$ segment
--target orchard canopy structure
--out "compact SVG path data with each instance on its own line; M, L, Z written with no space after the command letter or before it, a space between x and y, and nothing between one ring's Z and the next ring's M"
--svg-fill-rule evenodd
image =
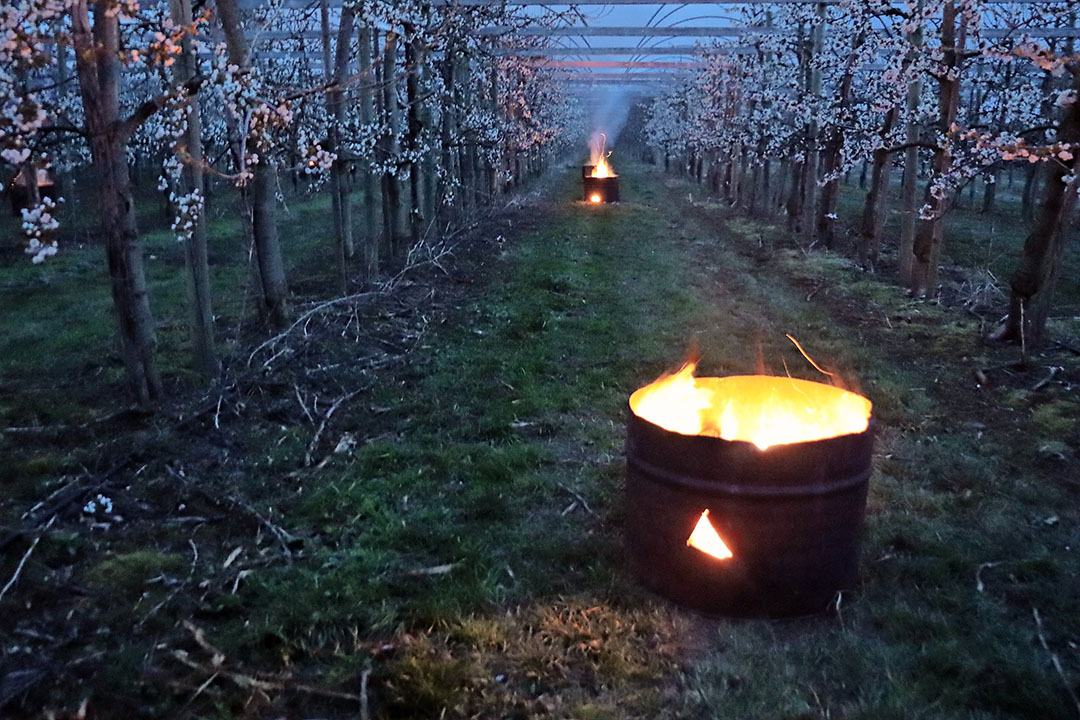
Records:
M838 180L857 166L871 168L856 253L871 268L879 257L888 188L902 170L902 226L897 251L899 280L921 296L935 294L944 235L942 222L958 192L977 183L990 209L1003 171L1024 173L1024 212L1033 220L999 339L1038 342L1049 313L1077 188L1073 154L1080 130L1077 11L1070 1L1028 0L639 3L635 0L560 6L519 0L265 0L15 0L0 9L5 41L0 51L0 87L5 97L0 136L5 177L56 176L61 197L94 189L128 385L137 402L151 404L163 393L155 357L157 344L131 185L132 173L154 166L173 213L172 228L186 248L194 365L208 377L218 370L203 211L208 187L234 187L257 269L261 317L279 331L293 322L275 214L282 175L322 183L330 197L341 296L415 261L425 244L461 225L590 131L589 88L611 84L650 98L647 141L668 168L689 173L750 212L782 216L808 247L834 245ZM60 251L57 203L29 182L24 217L25 248L35 264Z

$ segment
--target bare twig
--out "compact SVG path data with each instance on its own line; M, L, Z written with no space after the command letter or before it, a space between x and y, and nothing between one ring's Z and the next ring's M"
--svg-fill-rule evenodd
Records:
M587 512L594 517L599 517L595 511L591 508L586 500L581 494L562 483L555 483L561 488L575 498Z
M362 710L367 705L363 695L325 689L303 684L289 683L261 678L225 668L226 656L206 639L204 631L189 621L184 621L183 625L191 632L195 642L212 657L209 666L192 658L185 650L172 650L172 656L187 667L211 676L219 676L227 679L243 689L280 692L298 692L319 697L356 702L360 704ZM362 679L362 690L366 688Z
M1038 382L1032 387L1032 391L1039 391L1048 385L1062 368L1058 366L1049 366L1049 374L1044 378Z
M304 464L305 467L311 467L313 454L316 449L328 422L340 405L359 394L362 390L356 390L346 394L335 400L323 417L309 445L305 455Z
M1076 709L1078 718L1080 716L1080 700L1074 690L1065 673L1060 660L1057 654L1051 650L1045 636L1042 619L1037 609L1033 606L1032 611L1036 626L1036 630L1037 636L1042 647L1049 655L1052 663L1059 677L1066 689Z
M52 525L56 519L55 514L34 538L29 547L20 560L12 576L0 591L0 602L8 591L17 581L21 574L25 565L44 534Z
M370 717L369 712L367 687L368 689L368 681L371 674L371 668L366 668L361 675L360 710L360 720L369 720Z
M980 593L984 592L985 586L981 577L983 570L995 567L1001 564L1004 561L995 561L991 562L986 562L979 565L975 573L976 587L976 591Z

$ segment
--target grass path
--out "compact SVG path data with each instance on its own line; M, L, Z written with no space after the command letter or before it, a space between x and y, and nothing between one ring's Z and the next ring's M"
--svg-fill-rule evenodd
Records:
M260 564L212 599L138 595L146 578L185 565L186 537L175 535L175 553L160 555L129 546L80 571L102 623L121 629L160 597L168 603L98 683L117 689L139 676L138 693L162 716L342 715L351 704L289 693L271 698L218 681L195 693L207 677L192 674L171 691L146 667L171 667L146 648L182 633L172 623L194 617L231 661L317 686L355 692L365 676L374 717L398 718L866 718L1074 718L1069 693L1035 634L1034 607L1073 687L1080 681L1080 536L1076 506L1080 413L1068 383L1080 382L1077 364L1058 354L1036 360L1066 366L1053 382L1034 392L1035 374L993 372L994 386L975 388L970 368L1002 365L1011 355L979 346L975 319L936 304L914 301L836 256L798 252L777 228L731 215L702 196L701 189L642 167L626 167L619 207L578 204L576 172L570 171L507 217L503 241L485 244L425 321L407 361L372 375L340 373L342 387L368 388L335 416L324 442L357 441L310 471L300 467L312 431L274 419L245 431L244 444L214 470L261 508L273 503L275 521L305 542L297 561ZM815 375L783 334L794 334L817 360L862 386L881 422L859 588L827 616L778 622L704 619L672 607L638 588L626 572L621 545L623 426L629 392L679 364L695 339L706 375L769 371ZM219 526L204 533L197 572L219 579L241 530ZM275 542L262 539L234 565L275 552Z
M955 361L957 352L978 353L974 327L935 305L912 303L833 256L806 257L784 246L776 229L725 216L720 210L692 197L699 190L639 167L623 175L625 205L601 209L567 201L577 193L570 173L555 191L524 212L527 222L481 270L489 284L458 308L397 385L386 386L376 402L387 406L390 438L364 446L338 483L315 493L305 510L324 522L349 524L349 542L331 556L332 571L319 590L343 615L341 622L394 631L405 649L375 673L387 711L396 716L1069 717L1068 694L1034 641L1031 603L1052 619L1058 645L1078 636L1077 517L1065 488L1043 472L1076 470L1075 454L1065 461L1040 453L1032 440L1017 447L1016 432L1038 434L1023 406L986 415L999 399L985 400L957 386L969 370ZM832 616L790 622L701 621L648 597L625 576L621 532L622 423L626 396L680 361L693 337L709 374L751 372L763 361L770 371L812 372L782 335L790 331L812 354L862 383L884 424L874 480L861 589ZM975 570L986 561L989 590L975 592ZM409 571L453 564L447 574L417 578ZM1075 443L1076 408L1058 408ZM1074 648L1065 653L1074 673L1080 664ZM294 595L311 582L302 572Z

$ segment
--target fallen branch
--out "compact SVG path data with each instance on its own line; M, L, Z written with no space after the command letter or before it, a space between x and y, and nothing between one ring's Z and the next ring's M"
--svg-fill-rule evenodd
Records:
M56 519L55 514L35 537L26 551L20 560L12 576L0 591L0 602L2 602L4 596L12 586L16 583L22 572L25 565L35 549L44 534L52 525Z
M342 396L336 400L325 414L322 419L308 447L304 460L304 467L310 467L312 463L312 458L313 454L316 449L327 424L340 405L359 394L362 390L356 390Z
M1080 715L1080 700L1073 689L1071 684L1066 676L1058 655L1051 650L1044 634L1043 623L1037 608L1032 608L1033 615L1036 625L1036 631L1038 639L1042 647L1049 655L1052 663L1059 677L1066 689L1076 709L1078 718Z
M1048 385L1062 368L1058 366L1050 366L1048 376L1039 381L1032 387L1032 391L1039 391Z
M571 495L580 503L584 510L585 510L594 517L599 518L598 514L592 509L582 495L562 483L556 483L558 486Z
M979 565L975 573L976 587L976 591L980 593L984 592L985 586L981 577L983 570L995 567L1006 561L995 561L993 562L986 562Z
M167 472L183 484L185 488L197 494L221 508L234 511L238 510L255 519L273 535L278 541L286 558L292 560L294 556L289 545L299 539L265 517L249 504L227 495L219 496L213 495L195 483L191 483L185 474L166 464L165 467Z
M212 657L209 666L192 658L186 651L178 649L172 651L172 656L187 667L212 677L224 677L242 689L281 692L298 692L319 697L356 702L360 704L362 713L366 710L367 703L363 694L359 695L340 691L328 690L298 683L289 683L261 678L226 668L225 664L227 660L225 654L210 643L205 637L205 632L189 621L184 621L183 626L191 632L195 642ZM366 691L366 677L362 676L362 691Z
M1057 346L1075 355L1080 356L1080 350L1064 342L1061 341L1057 342Z
M408 250L405 266L393 276L382 283L375 289L343 296L320 302L302 313L295 321L282 331L258 345L249 355L246 365L250 368L256 356L265 349L272 348L291 334L298 328L306 325L313 316L334 307L344 304L370 300L391 293L408 274L425 266L433 266L446 273L445 268L441 264L442 259L452 255L457 243L450 241L476 227L475 223L444 233L434 245L425 237L433 228L433 224L429 226L422 241ZM262 363L262 368L267 368L273 360L282 353L278 352Z

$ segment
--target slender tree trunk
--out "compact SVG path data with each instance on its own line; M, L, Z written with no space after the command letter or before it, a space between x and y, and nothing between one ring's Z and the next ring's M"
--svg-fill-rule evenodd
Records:
M860 224L859 256L861 261L872 267L876 263L880 246L885 214L885 208L892 165L891 156L886 147L880 147L874 151L870 186L867 193ZM887 112L880 134L881 139L884 144L896 120L898 109L894 107Z
M845 138L842 124L846 118L850 108L855 66L858 51L865 40L865 35L859 34L853 39L853 46L840 81L837 103L837 122L830 130L823 152L823 174L827 179L820 192L820 197L816 212L816 241L827 248L832 248L834 241L834 231L839 189L839 178L835 177L841 166L841 156Z
M93 165L96 172L101 231L105 246L115 312L117 317L122 357L132 398L141 405L149 405L162 396L162 385L155 363L156 335L147 289L142 250L138 235L125 148L128 136L121 133L119 93L120 65L119 61L120 33L117 16L96 7L91 27L88 0L75 0L72 9L72 36L75 49L76 67Z
M383 72L382 76L384 119L389 129L389 135L386 144L386 157L392 162L397 162L400 158L400 131L401 123L397 89L396 65L398 40L398 33L388 30L385 34L382 62ZM389 219L389 245L390 255L395 263L403 258L409 239L403 199L402 183L399 176L400 168L395 165L395 172L389 172L384 175L385 216Z
M770 204L770 212L778 219L785 209L784 201L789 191L788 185L794 175L791 166L793 162L786 158L780 161L775 186L775 192Z
M1011 281L1010 309L1004 326L995 334L994 339L1038 345L1043 338L1054 291L1060 274L1065 243L1076 214L1077 196L1080 184L1075 178L1067 182L1077 168L1077 161L1075 157L1067 161L1052 161L1044 163L1045 195L1034 225L1025 241L1020 265ZM1057 141L1066 144L1080 144L1080 101L1068 106L1057 133ZM1080 94L1080 62L1068 65L1074 79L1073 89Z
M213 331L213 318L210 289L204 201L185 247L191 337L195 367L205 377L214 377L220 370L220 364L215 353ZM184 167L182 181L184 193L204 193L203 148L201 133L200 103L196 95L188 101L183 151L187 156ZM174 85L180 87L192 80L197 73L197 63L190 37L185 34L181 41L182 54L174 65ZM170 12L177 25L189 25L192 21L191 0L171 0Z
M793 232L798 229L803 207L803 184L805 180L805 161L797 161L790 162L790 177L787 190L786 210L788 221L788 229Z
M381 197L378 180L369 163L365 162L360 175L364 194L364 223L366 230L363 252L364 275L368 278L373 278L378 274L379 264L379 237L377 212ZM361 76L359 92L360 113L361 121L365 126L370 126L375 120L375 108L374 89L376 80L373 65L373 46L372 31L366 26L361 26L358 33L359 63Z
M921 76L910 83L907 89L906 108L906 134L905 141L908 146L904 158L904 171L901 191L902 207L900 239L898 249L899 278L901 283L908 286L911 281L914 262L913 248L919 213L918 199L919 149L916 144L920 137L920 130L916 118L923 88ZM920 53L923 42L923 31L920 24L909 36L910 50L909 57L913 59ZM922 8L920 2L916 8Z
M351 51L354 11L347 3L341 10L333 62L331 62L331 36L328 0L320 0L323 76L330 85L326 98L328 115L330 120L327 137L327 151L339 154L330 170L330 192L338 259L340 291L343 295L348 293L348 259L354 255L350 190L347 174L348 163L342 156L339 128L345 123L346 117L342 84L345 80Z
M994 212L996 207L996 190L999 171L995 169L990 172L984 183L983 196L981 212L985 214Z
M276 167L264 156L252 169L251 191L240 194L250 206L243 215L251 217L252 234L263 298L261 315L275 328L284 327L288 321L287 286L275 215ZM230 62L241 68L250 68L249 48L235 0L216 0L218 19L224 33ZM238 168L243 165L246 128L239 127L234 146Z
M502 146L497 144L496 148L499 152L489 168L489 184L490 188L488 202L493 204L502 194L502 182L501 173L503 162ZM498 91L498 64L492 61L488 66L488 82L487 86L488 94L488 108L494 118L501 119L501 115ZM494 40L491 40L491 47L494 48Z
M406 93L408 102L405 147L411 158L409 187L410 193L409 233L411 246L416 246L420 241L425 221L424 213L422 164L419 156L422 130L421 114L422 110L419 94L420 67L423 60L420 42L411 26L405 25L405 36Z
M447 49L441 65L444 92L440 126L441 142L441 162L442 170L438 196L441 203L447 196L454 179L459 177L455 161L456 155L453 145L457 134L456 127L456 111L453 100L456 77L456 48L452 46ZM461 221L461 188L457 187L455 193L451 212L455 220Z
M1035 186L1037 182L1038 168L1034 165L1029 165L1026 169L1024 183L1021 198L1021 215L1024 220L1031 220L1034 214L1033 210L1034 206Z
M68 62L69 50L65 43L61 42L55 45L57 76L57 93L61 103L71 96L73 90L71 72ZM58 149L61 165L54 173L57 192L59 196L69 202L73 201L74 183L67 149Z
M820 198L818 183L820 172L821 149L819 120L815 112L807 128L808 142L805 169L804 189L802 233L807 246L811 246L816 242L817 236L816 220ZM809 98L812 103L818 101L822 93L823 71L813 63L814 59L821 56L824 51L824 30L826 22L826 4L820 3L815 6L819 21L813 31L811 52L808 58L809 86Z
M911 284L912 291L918 295L931 295L936 291L939 265L944 233L943 217L948 207L949 199L945 193L931 196L929 201L931 218L922 222L917 233L913 249L914 259ZM959 15L952 1L944 3L941 33L945 65L953 75L943 75L939 81L939 131L943 139L956 119L960 92L960 82L956 72L959 68L959 54L962 50L964 33L963 20ZM952 154L943 140L934 153L934 174L938 177L943 176L951 165ZM958 19L961 25L958 34L957 27Z
M475 133L470 131L463 147L462 168L462 183L465 200L465 212L468 217L472 217L478 205L479 191L477 152ZM462 62L459 86L460 90L459 107L468 108L472 106L472 72L470 62L466 58Z

